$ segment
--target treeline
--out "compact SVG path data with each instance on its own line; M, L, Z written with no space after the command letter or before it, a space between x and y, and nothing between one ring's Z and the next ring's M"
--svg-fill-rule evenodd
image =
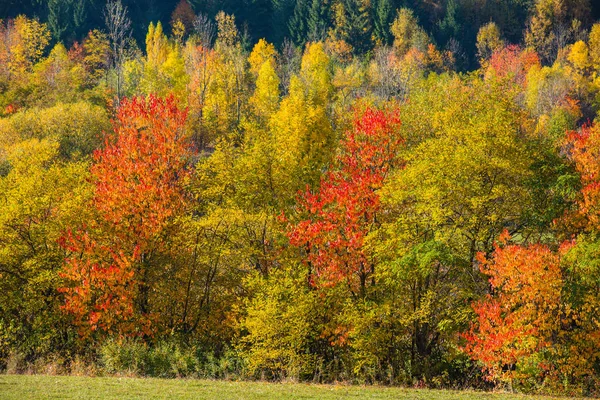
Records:
M144 34L150 22L160 22L171 31L174 20L181 19L188 29L192 28L194 16L201 13L213 19L219 11L235 15L241 32L246 38L247 47L263 38L279 47L287 39L293 40L294 44L301 47L308 41L343 41L354 54L366 54L380 45L390 45L393 37L390 26L399 8L411 9L420 24L440 49L449 50L456 54L461 70L477 68L476 36L480 27L492 21L496 23L504 37L513 44L524 40L527 29L539 29L539 40L557 40L559 48L570 42L579 30L589 28L592 21L600 17L600 7L588 0L569 0L558 3L552 0L436 0L432 1L410 0L164 0L123 0L123 4L128 10L137 44L144 43ZM62 42L69 46L75 41L81 41L90 30L103 28L104 24L103 11L107 1L81 0L5 0L0 6L0 18L13 18L21 14L38 18L47 24L54 42ZM577 19L578 26L571 25L572 19Z
M54 44L48 24L22 16L2 22L0 33L0 369L12 372L129 373L157 376L191 376L360 382L441 387L508 387L515 390L598 395L600 368L599 170L600 127L594 122L600 106L600 23L586 28L561 1L538 1L523 44L512 44L495 22L486 23L477 34L478 70L468 73L456 73L457 53L440 47L409 7L396 10L391 23L389 45L378 44L369 56L356 52L355 44L331 36L299 46L287 41L279 48L262 39L250 46L232 14L194 15L191 29L179 18L168 36L160 22L149 24L142 49L130 37L129 10L113 1L103 10L107 24L69 46Z

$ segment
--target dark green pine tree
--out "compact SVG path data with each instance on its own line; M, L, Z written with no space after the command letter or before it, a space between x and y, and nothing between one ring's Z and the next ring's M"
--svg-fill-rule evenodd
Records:
M441 20L438 24L441 36L440 39L442 43L446 43L450 38L454 37L458 37L461 30L461 26L459 20L459 6L455 0L448 0L446 7L446 12L443 20Z
M312 0L308 14L307 25L307 32L308 40L315 41L324 40L326 36L329 25L328 11L329 13L328 1L324 0Z
M242 24L247 24L250 36L254 42L255 42L262 38L269 39L271 35L271 22L273 10L272 7L272 0L245 0L240 14L236 14L236 18L238 18Z
M371 38L373 27L371 15L371 10L369 2L365 0L344 0L344 7L346 12L348 25L349 25L347 31L349 34L347 40L352 47L353 47L356 54L363 54L372 48L372 43Z
M392 40L392 36L390 30L390 26L393 21L394 15L394 8L391 0L378 0L377 5L374 11L373 26L373 35L376 41L384 45L390 44Z
M72 30L71 24L72 6L72 0L49 0L47 4L48 11L47 24L52 36L57 42L64 41L68 32Z
M282 43L284 39L288 34L289 30L287 24L294 12L295 0L272 0L272 12L271 23L272 41L278 45Z
M288 23L288 27L290 36L293 42L298 46L303 46L307 39L307 23L309 7L308 6L308 2L311 0L296 0L296 2L293 13Z
M89 29L85 29L89 26L89 12L91 7L90 0L73 0L72 7L74 34L78 37L86 36L85 35Z

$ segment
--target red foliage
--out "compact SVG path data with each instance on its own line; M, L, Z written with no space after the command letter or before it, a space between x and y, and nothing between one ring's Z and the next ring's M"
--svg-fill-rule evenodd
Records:
M489 61L488 70L493 71L497 77L511 77L516 82L522 86L525 82L527 73L532 66L537 65L541 65L538 55L534 51L528 50L522 50L518 45L509 45L494 52Z
M66 296L65 310L73 314L83 336L95 330L133 334L151 334L151 316L147 307L147 284L146 279L149 258L161 245L160 235L185 203L183 181L187 174L186 163L189 156L188 146L183 137L186 114L178 109L172 97L164 100L151 96L124 101L118 111L114 132L107 137L105 147L94 154L95 165L90 169L95 187L92 206L97 218L83 230L77 233L67 232L62 239L61 245L71 253L62 274L73 285L62 289Z
M473 305L478 320L464 336L468 342L465 350L474 358L481 362L488 373L488 379L513 378L519 376L513 371L520 362L525 362L527 358L551 345L552 336L560 326L559 309L561 296L562 280L559 255L543 245L534 245L527 247L516 245L496 246L492 259L488 260L480 253L481 271L490 276L491 294ZM506 233L502 238L505 244L509 237ZM544 369L540 363L539 370Z
M313 268L318 279L312 283L328 286L333 286L343 280L350 280L352 276L358 276L364 286L366 276L370 273L372 263L367 252L364 248L364 239L376 223L376 215L380 208L378 191L390 169L395 163L397 150L404 141L397 135L397 129L400 123L397 112L388 113L371 109L367 109L363 114L355 118L353 130L347 132L341 144L341 154L337 157L338 168L327 173L321 180L320 188L314 193L307 189L299 198L299 208L305 215L305 219L289 227L287 234L292 245L307 250L306 262Z

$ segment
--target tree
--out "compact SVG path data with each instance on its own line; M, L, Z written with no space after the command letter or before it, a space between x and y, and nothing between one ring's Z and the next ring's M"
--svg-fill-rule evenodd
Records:
M110 43L106 34L98 30L91 30L88 34L83 43L84 56L83 63L87 71L89 78L89 85L93 86L98 83L105 74L110 62Z
M72 29L70 22L71 1L62 0L48 0L48 26L55 40L60 41L63 39L66 32Z
M600 180L600 163L598 162L600 153L600 126L595 123L592 125L583 127L577 132L573 131L568 134L568 142L572 147L572 156L578 172L580 173L582 186L578 212L583 216L584 229L590 231L600 231L600 186L598 183Z
M287 377L299 378L311 376L317 362L317 356L308 351L320 336L315 320L321 304L315 292L307 289L302 275L298 271L276 270L267 278L262 278L256 274L249 277L246 282L254 295L244 303L246 312L241 323L246 334L239 339L239 346L243 358L247 360L249 373L256 376L263 375L280 378Z
M588 43L590 51L590 57L594 67L596 71L600 71L600 23L593 24L593 26L589 35L589 43Z
M192 32L194 27L194 23L196 18L195 14L192 8L187 0L181 0L179 2L171 15L171 26L173 33L175 26L178 22L182 24L184 29L184 34Z
M109 0L106 5L104 12L105 25L106 25L111 48L111 56L112 67L115 71L116 75L116 101L119 105L122 94L123 80L123 65L125 61L125 51L128 40L131 35L131 21L127 15L127 8L122 5L121 0Z
M432 109L436 104L435 117L425 125L406 120L413 126L404 135L415 144L406 156L406 167L392 176L384 191L386 204L393 211L395 231L399 234L389 239L402 249L403 243L410 247L413 243L435 239L451 247L456 258L463 260L462 265L470 265L479 251L491 251L493 240L507 226L518 231L525 225L521 222L530 208L532 199L527 184L532 173L531 167L535 156L522 138L522 129L530 123L526 112L521 109L515 99L507 100L505 91L498 88L499 82L489 84L476 81L464 84L454 79L437 86L438 93L429 97ZM422 118L418 112L416 118Z
M551 67L541 67L534 65L528 70L527 77L526 104L533 113L538 116L544 115L548 115L556 108L565 106L569 103L570 95L574 92L575 84L573 77L568 75L564 67L559 64L556 64Z
M44 108L34 107L17 113L8 118L3 119L0 123L0 145L12 146L30 139L36 139L40 141L47 141L57 145L57 155L52 157L65 162L71 162L88 159L101 143L102 132L110 128L109 115L103 107L97 106L82 101L74 103L66 104L60 103L54 106Z
M542 376L549 366L548 351L557 335L561 324L561 294L563 282L559 255L542 245L521 246L508 244L509 235L506 231L500 238L500 243L496 245L492 258L488 260L481 252L478 257L481 271L489 276L491 292L482 300L474 304L473 308L477 316L477 321L465 336L468 342L466 350L471 356L481 362L489 380L513 381L511 380Z
M520 85L525 85L527 75L530 69L534 67L540 68L541 64L538 56L534 51L527 49L523 49L514 45L510 45L505 47L498 49L492 53L488 63L488 72L492 72L497 77L504 78L508 77Z
M162 29L162 25L159 21L156 25L150 24L146 38L146 50L147 56L143 61L143 72L140 78L139 87L135 88L145 94L155 94L162 97L172 94L184 105L188 97L188 89L189 77L186 72L185 63L180 43L168 40Z
M35 19L29 19L24 16L19 16L13 20L9 20L4 23L0 24L0 34L2 38L0 42L0 69L3 73L5 79L17 78L22 79L22 75L26 72L31 71L32 67L41 59L45 50L49 43L51 36L46 24L41 23Z
M294 8L293 13L288 22L288 27L290 35L292 39L297 46L301 46L305 43L307 36L308 30L306 24L308 13L309 0L297 0Z
M398 9L397 15L390 28L394 39L393 45L399 55L404 56L411 48L415 48L425 53L428 44L430 40L427 34L418 24L418 22L412 10L406 8Z
M503 48L505 42L501 39L500 32L497 26L493 21L480 28L477 37L477 54L482 62L489 59L493 53Z
M375 265L372 256L364 246L365 238L377 223L377 216L380 206L378 191L382 186L387 174L397 161L396 154L403 141L398 135L399 119L397 113L367 109L355 118L353 129L347 132L341 144L342 153L338 156L336 168L329 172L322 178L319 189L312 191L308 188L299 198L300 217L298 222L290 225L287 234L292 245L306 252L303 259L309 268L309 279L312 284L320 286L334 286L345 281L353 291L359 290L364 297L368 277L372 277Z
M280 81L271 62L267 59L262 65L258 73L256 84L256 89L253 95L249 100L249 102L254 108L256 115L265 119L268 120L275 111L280 100L279 85Z
M263 39L260 39L253 48L251 53L248 58L250 66L249 71L255 76L257 76L261 68L265 62L269 61L274 68L275 66L275 61L276 51L274 46Z
M90 188L87 182L89 165L85 162L64 162L59 155L59 144L51 138L29 138L10 145L0 144L0 160L2 172L0 178L0 309L0 357L5 357L10 349L32 359L56 352L57 348L69 343L69 320L59 313L62 299L55 289L61 285L59 273L65 253L57 243L67 226L79 226L88 216L85 206L90 196Z
M461 26L459 22L459 15L461 5L455 0L448 0L446 4L445 16L438 24L440 30L444 38L449 38L456 37L459 33L461 29Z
M492 253L494 238L507 228L517 236L532 239L552 234L552 220L559 217L568 205L562 202L557 182L568 177L560 177L562 161L543 141L538 142L533 134L533 120L518 102L522 90L512 90L516 85L502 81L461 81L454 78L439 78L413 94L410 102L403 107L403 134L407 140L409 150L403 155L406 161L404 169L393 172L381 191L382 207L386 212L380 214L382 228L372 236L378 260L397 282L398 296L402 296L402 321L410 321L406 329L411 338L415 374L426 376L431 369L436 367L436 357L445 355L448 347L453 345L457 333L466 329L471 319L470 301L480 296L484 289L481 277L474 267L478 252ZM546 150L555 157L546 156Z
M393 21L393 5L391 0L378 0L376 3L377 5L375 9L374 20L373 35L375 39L375 43L381 45L387 45L391 43L392 39L390 31L390 27Z
M363 54L371 48L372 23L371 14L371 6L370 1L360 0L345 0L338 3L341 5L340 12L344 12L344 17L337 19L336 23L344 26L337 26L336 29L338 33L337 39L345 41L352 47L356 54Z
M309 41L317 41L322 40L326 36L328 24L327 16L328 8L328 1L318 0L312 0L308 9L306 24L307 37Z
M202 45L194 46L189 40L185 49L185 60L186 70L190 80L188 101L189 111L189 121L193 126L197 127L194 139L196 143L198 150L201 151L211 143L215 132L206 128L204 110L209 95L209 91L212 86L218 59L215 51Z
M239 39L239 32L236 26L235 21L235 16L227 14L221 11L217 15L215 18L217 23L217 45L228 47L235 46Z
M82 88L86 80L85 69L70 59L66 48L59 42L51 51L47 58L37 64L31 77L30 84L36 88L34 98L39 103L47 105L54 105L62 99L73 99L78 91Z
M186 114L178 109L173 97L164 100L151 96L146 99L138 98L124 101L118 111L114 134L108 137L104 148L94 154L95 163L91 170L94 186L92 206L96 216L83 230L68 230L60 243L69 253L62 275L70 285L62 289L66 299L64 309L73 315L81 336L86 337L97 331L101 333L116 333L134 335L150 335L156 328L151 324L155 316L151 307L151 277L161 265L153 265L153 258L166 243L164 235L176 216L181 213L185 202L183 184L187 175L186 165L189 154L184 133Z
M204 14L198 14L195 19L193 24L194 28L194 32L198 35L198 39L199 43L203 48L208 49L212 48L212 47L216 32L216 27L214 22L208 18L208 16Z
M590 12L589 0L569 0L565 1L557 0L537 0L535 4L535 13L531 19L525 35L525 43L539 54L542 60L546 64L550 64L554 62L559 50L566 46L568 42L579 36L581 28L581 22L589 18Z
M292 77L288 96L282 100L279 108L270 118L268 126L273 142L274 167L272 185L275 189L280 203L288 205L293 202L295 194L308 184L312 187L318 183L323 170L330 163L335 147L336 139L327 105L331 102L333 91L330 68L330 59L325 52L322 42L308 45L301 62L300 74Z

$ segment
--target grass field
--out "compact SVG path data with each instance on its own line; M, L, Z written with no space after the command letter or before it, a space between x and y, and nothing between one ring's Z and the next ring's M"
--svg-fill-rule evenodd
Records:
M32 375L0 375L0 399L36 400L41 399L219 399L325 399L404 399L461 400L486 399L495 400L528 399L551 399L547 397L487 393L406 389L398 388L368 387L335 385L317 385L284 383L240 382L197 380L171 380L109 377L68 377Z

